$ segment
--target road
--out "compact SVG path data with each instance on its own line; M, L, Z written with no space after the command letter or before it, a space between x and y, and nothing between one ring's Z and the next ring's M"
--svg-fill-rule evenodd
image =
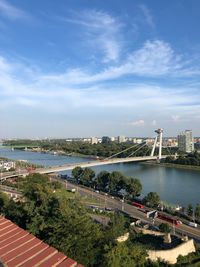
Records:
M142 219L140 220L146 221L152 224L152 220L146 217L146 214L140 210L133 206L129 204L121 202L119 199L114 199L110 196L104 194L98 193L95 192L87 188L73 184L69 182L67 182L67 188L69 189L76 188L76 189L83 197L84 195L98 199L101 207L105 207L110 208L121 210L127 213L131 216L135 218ZM200 242L200 227L196 228L193 228L184 224L177 226L173 225L173 231L181 235L186 235L189 237L193 238L197 241ZM155 224L159 224L166 221L161 220L157 218L155 220Z
M92 190L85 187L74 184L67 181L67 189L77 188L76 189L78 193L79 192L82 196L88 196L91 198L97 199L99 202L100 207L104 207L121 210L127 213L131 216L148 222L152 224L152 220L146 217L146 214L140 210L133 206L129 204L121 202L119 199L115 199L108 195L102 194L104 193L99 193L92 191ZM173 225L173 230L177 233L181 235L186 235L189 237L193 238L197 241L200 242L200 229L199 225L198 228L193 228L187 225L183 224L178 226ZM161 219L156 218L155 220L155 224L158 224L165 221L159 220ZM66 184L66 181L56 178L53 180L59 180L61 183ZM6 188L3 189L6 191Z

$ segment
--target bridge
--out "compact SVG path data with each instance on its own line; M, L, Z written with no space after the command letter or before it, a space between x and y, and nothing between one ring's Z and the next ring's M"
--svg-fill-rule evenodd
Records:
M153 146L151 151L150 156L132 156L135 154L146 145L146 141L141 144L134 144L134 145L107 158L93 161L76 163L69 164L65 164L60 166L52 166L43 168L39 168L34 171L41 174L47 174L51 173L64 171L71 170L78 166L84 168L104 165L121 163L136 162L141 162L145 161L156 160L158 161L162 159L167 157L167 155L162 155L162 139L163 129L159 129L155 131L157 134L155 138ZM20 175L26 176L30 173L25 168L24 170L20 170L20 172L14 172L2 173L0 179L1 180L5 180L12 177L16 177ZM116 158L116 156L118 156L122 153L132 149L135 148L135 149L128 157L124 158ZM157 144L159 148L158 156L154 156L155 150Z

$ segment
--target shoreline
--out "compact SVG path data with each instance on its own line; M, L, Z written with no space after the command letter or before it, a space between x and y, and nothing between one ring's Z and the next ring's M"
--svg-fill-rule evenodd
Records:
M164 167L173 168L184 169L191 170L200 171L200 166L186 165L177 164L169 163L164 163L148 162L143 162L140 164L148 165L157 166Z

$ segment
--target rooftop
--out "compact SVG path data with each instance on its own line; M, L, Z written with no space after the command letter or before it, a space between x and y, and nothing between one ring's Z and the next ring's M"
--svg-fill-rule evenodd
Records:
M36 266L45 267L82 267L84 266L77 263L77 262L58 251L55 248L51 247L34 236L16 225L9 220L2 217L0 217L0 266L11 267L32 267Z

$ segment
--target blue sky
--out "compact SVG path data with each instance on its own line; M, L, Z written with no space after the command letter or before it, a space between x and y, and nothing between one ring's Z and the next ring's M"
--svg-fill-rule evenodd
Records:
M158 127L164 128L165 136L176 135L184 129L192 129L195 136L200 136L200 36L199 32L200 24L200 2L196 0L185 1L181 0L167 1L153 0L155 1L113 0L106 1L98 0L58 0L0 0L0 113L1 125L0 138L11 137L53 137L118 135L135 136L153 136L154 129Z

